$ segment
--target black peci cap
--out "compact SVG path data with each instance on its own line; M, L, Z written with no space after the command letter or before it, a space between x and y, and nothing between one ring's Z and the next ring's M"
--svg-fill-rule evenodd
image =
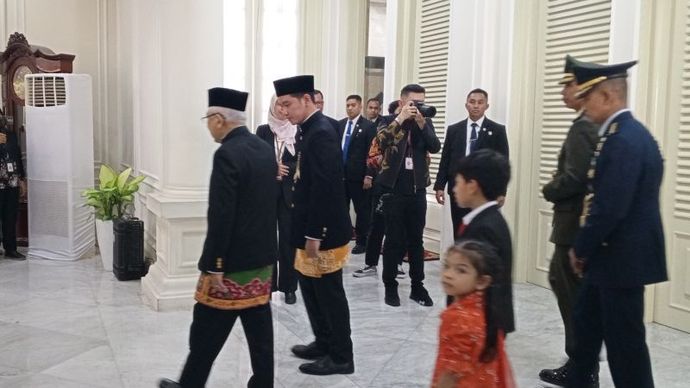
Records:
M231 89L216 87L208 90L208 99L209 101L208 106L222 107L244 112L246 108L247 99L249 94L245 92L238 91Z
M313 75L301 75L293 77L281 79L274 81L274 86L277 97L298 93L314 93L314 79Z

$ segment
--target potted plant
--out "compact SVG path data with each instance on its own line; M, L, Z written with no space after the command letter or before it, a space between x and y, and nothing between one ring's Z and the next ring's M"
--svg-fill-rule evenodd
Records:
M113 220L121 218L126 215L129 207L133 202L134 194L138 191L140 183L144 180L145 176L131 177L131 167L119 173L107 165L102 165L99 174L99 184L98 188L85 190L82 194L86 199L85 205L93 207L95 211L96 225L96 233L102 261L105 270L111 271L113 267L113 243L114 239L113 228Z

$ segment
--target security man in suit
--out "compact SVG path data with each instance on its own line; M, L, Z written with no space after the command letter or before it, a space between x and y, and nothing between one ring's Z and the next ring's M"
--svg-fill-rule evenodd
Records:
M300 126L297 142L297 162L295 174L292 243L297 249L294 268L301 274L299 284L315 338L314 342L307 345L296 345L291 350L298 357L315 361L303 364L299 368L303 373L317 375L346 374L354 373L354 366L348 301L343 287L342 270L349 256L349 243L352 232L348 211L346 206L342 156L340 142L329 122L314 104L314 78L308 74L274 81L279 108L283 110L290 123Z
M657 143L645 126L634 118L627 106L627 69L635 65L635 61L605 66L588 63L576 64L573 68L586 116L600 126L600 136L588 174L592 195L585 221L570 252L571 264L575 272L584 276L574 309L575 348L571 360L573 365L569 373L568 387L587 387L598 360L603 340L606 345L609 366L615 387L645 388L654 386L649 354L645 339L644 312L644 285L667 281L664 235L660 211L659 196L663 173L663 159Z
M564 75L559 82L563 87L561 94L565 105L579 114L573 121L560 151L557 168L553 175L552 180L541 189L546 200L553 203L553 227L550 241L556 245L549 268L549 282L556 297L565 329L565 351L568 357L572 357L574 342L572 319L572 310L580 279L573 271L570 265L568 254L579 228L583 207L583 202L587 189L587 173L598 139L598 129L582 112L582 99L576 98L577 86L572 68L577 61L569 55L565 58ZM539 375L543 381L562 386L566 384L570 362L558 368L542 370ZM593 381L597 381L598 376L593 374Z
M368 173L367 164L368 153L371 142L376 134L376 130L372 123L361 115L362 107L362 98L358 95L349 95L346 100L346 108L347 118L339 121L339 133L341 141L344 168L347 206L353 203L356 215L356 223L355 227L356 237L356 245L352 250L352 254L360 254L365 253L371 217L371 190L373 183L373 174Z
M179 383L167 379L160 382L160 388L204 387L214 362L239 316L247 338L253 374L248 383L249 388L273 387L274 376L273 329L270 302L271 290L271 277L277 253L276 222L276 194L275 175L278 167L274 154L269 145L251 133L244 124L246 120L245 110L248 93L222 88L209 89L209 108L206 116L208 129L215 141L222 144L214 154L209 192L207 233L198 267L201 272L195 295L194 315L189 337L189 352Z
M488 100L488 93L482 89L474 89L468 93L465 106L469 114L468 118L457 123L450 125L447 129L440 162L434 186L437 202L442 205L445 203L445 196L444 189L447 184L447 191L451 199L451 215L454 233L457 238L457 231L463 217L469 213L470 209L459 207L453 199L452 191L453 187L455 166L460 159L479 149L491 149L509 158L509 149L505 126L486 118L485 113L489 107ZM502 198L499 198L499 205L502 205Z

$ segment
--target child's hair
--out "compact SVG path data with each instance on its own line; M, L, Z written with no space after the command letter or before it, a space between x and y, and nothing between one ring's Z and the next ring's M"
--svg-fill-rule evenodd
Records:
M505 195L507 191L507 187L511 174L509 161L501 154L495 151L488 149L482 149L471 153L458 161L455 167L453 176L460 174L467 181L475 179L487 200L495 200L500 196Z
M492 278L491 283L484 291L485 318L486 324L486 338L484 348L480 356L480 361L486 363L491 361L497 356L497 340L498 336L500 315L495 305L497 281L501 274L501 266L499 257L496 251L490 246L484 243L472 240L467 240L449 247L446 253L446 257L452 254L458 254L468 259L477 272L477 276L489 275Z

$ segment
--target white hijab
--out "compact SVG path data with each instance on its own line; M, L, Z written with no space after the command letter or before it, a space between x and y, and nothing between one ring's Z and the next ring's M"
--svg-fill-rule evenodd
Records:
M274 111L277 99L276 95L274 94L271 99L271 104L268 113L268 124L271 130L274 134L280 148L280 150L276 150L281 156L283 148L287 150L290 154L295 155L295 147L294 149L296 130L297 132L297 126L292 124L286 119L279 119Z

